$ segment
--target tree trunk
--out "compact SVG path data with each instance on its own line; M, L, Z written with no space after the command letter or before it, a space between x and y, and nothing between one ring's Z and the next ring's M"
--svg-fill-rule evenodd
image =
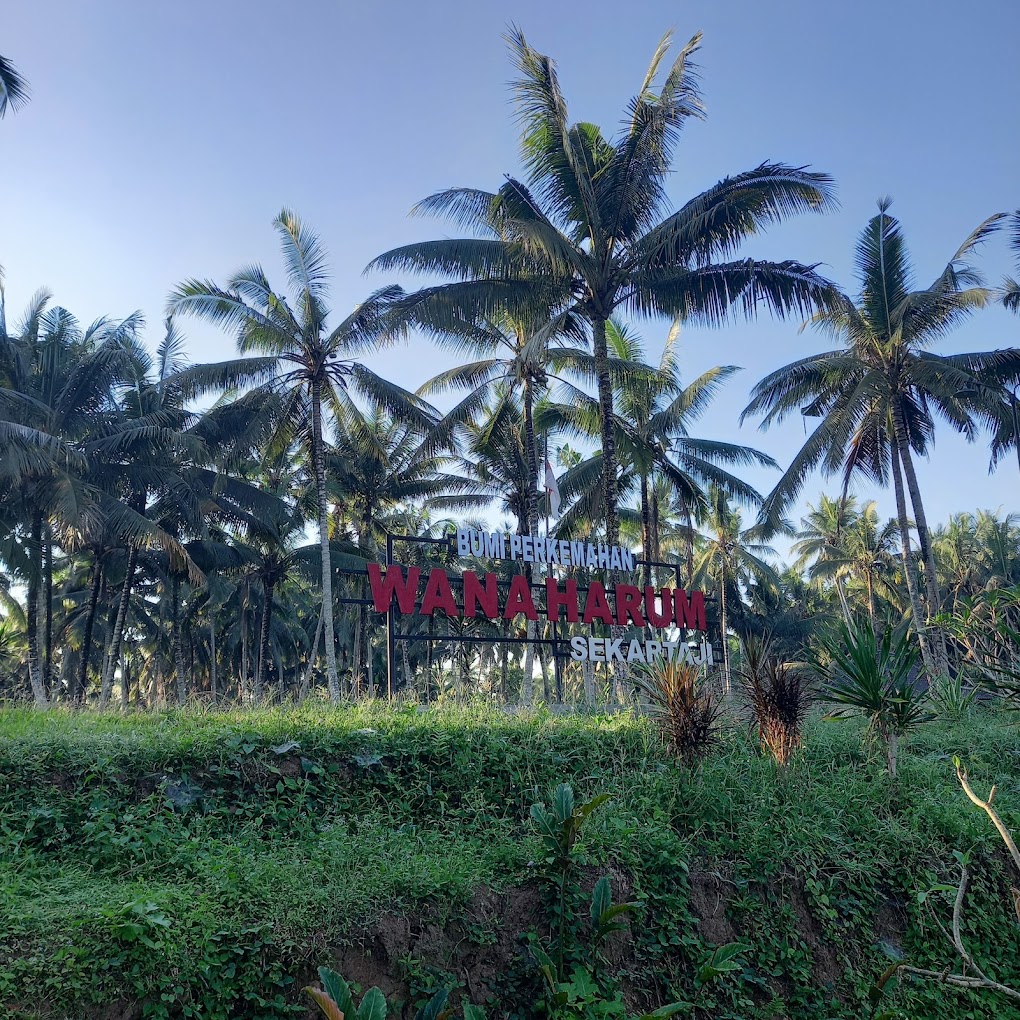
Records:
M877 635L876 618L874 594L874 585L872 572L869 569L866 574L869 616L872 632Z
M108 706L112 694L114 674L118 664L129 605L138 550L133 545L128 547L128 553L125 577L118 603L117 612L104 665L101 685L100 708Z
M837 576L834 582L844 621L848 627L851 625L851 613L845 591L844 583L842 578Z
M926 671L933 676L934 665L930 651L925 623L919 602L913 559L910 549L910 527L907 515L902 476L900 470L898 445L894 442L891 449L893 481L897 512L897 520L901 541L901 555L915 631L916 631Z
M53 550L52 533L49 523L45 522L42 529L43 547L44 577L43 634L44 657L43 662L43 685L45 690L52 694L53 615L53 569L52 560Z
M933 617L941 611L941 596L928 526L919 487L908 444L904 440L900 445L900 455L912 507L922 561L924 565L924 576L927 600L927 613L926 624L930 626L929 633L940 675L947 676L949 671L948 656L944 630L939 626L931 624Z
M720 607L720 619L722 635L723 668L724 690L728 696L731 690L727 619L726 584L726 563L724 558L721 564Z
M85 699L87 691L88 672L94 625L102 581L103 567L102 560L97 556L93 567L90 590L90 597L85 621L79 671L76 689L72 690L70 700L74 703L80 703Z
M264 586L264 604L261 616L255 681L254 688L254 700L258 703L263 697L266 674L272 613L272 602L274 587L272 581L265 581Z
M538 528L538 510L537 489L539 474L537 451L537 442L534 430L533 407L534 396L530 377L525 377L523 389L523 409L525 436L525 452L530 478L525 494L526 534L535 535Z
M26 610L26 624L29 656L28 663L30 684L35 705L41 708L49 708L49 701L43 675L39 644L39 607L41 579L41 541L42 521L41 514L35 513L32 519L29 554L30 558Z
M897 771L898 749L899 738L897 734L893 732L886 735L885 744L888 771L891 778L895 780L897 776Z
M606 319L596 315L592 320L594 361L598 385L603 466L603 487L605 504L607 545L617 545L619 532L617 467L613 424L614 416L614 403L606 336Z
M331 700L336 704L342 698L337 667L334 628L332 584L332 565L329 542L325 463L321 414L321 383L317 378L312 381L311 405L312 421L312 455L318 507L318 524L322 566L322 578L321 589L328 687Z
M207 608L209 615L210 666L210 689L211 701L214 706L217 702L218 694L216 629L215 612L210 598Z
M305 670L300 685L298 696L299 702L303 701L309 691L311 674L315 663L319 644L323 627L323 614L320 606L320 611L313 640Z
M238 691L239 701L244 702L248 693L249 662L247 614L248 592L246 583L244 595L242 599L240 615L240 636L241 672Z
M171 621L176 693L177 704L181 707L185 705L188 694L188 677L186 669L183 647L183 629L180 611L180 582L177 576L173 576L171 582Z
M642 537L642 557L646 562L643 569L643 584L647 586L652 585L650 560L658 557L653 557L651 547L651 534L650 513L648 491L648 479L646 473L642 470L640 478L640 506Z
M129 706L129 702L131 679L131 662L132 658L129 654L125 659L124 667L122 671L121 682L121 707L126 710Z

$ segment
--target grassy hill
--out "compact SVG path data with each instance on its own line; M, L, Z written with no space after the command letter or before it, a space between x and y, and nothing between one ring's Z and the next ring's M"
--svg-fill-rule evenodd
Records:
M940 969L954 958L935 918L947 924L952 905L943 892L918 901L926 889L958 880L954 851L973 852L963 935L976 957L1000 980L1020 984L1020 946L1002 847L986 818L965 800L952 775L951 756L960 753L980 789L995 781L1004 820L1020 829L1020 737L1008 719L982 712L962 722L931 724L908 743L894 784L854 723L811 722L800 759L784 773L757 755L740 728L694 773L671 762L647 721L624 715L602 718L494 714L479 710L310 706L300 710L124 716L0 711L0 1013L19 1018L278 1018L307 1015L300 991L321 964L332 965L363 986L378 984L404 1013L442 984L487 1006L489 1017L532 1017L539 986L527 935L546 940L553 904L541 879L543 852L528 810L564 780L582 796L611 795L586 824L578 848L582 890L608 874L616 899L641 902L626 931L610 939L608 969L627 1006L636 1012L697 995L697 970L717 944L741 943L737 967L701 992L694 1016L721 1018L854 1018L871 1016L867 991L893 958ZM1005 999L917 983L902 983L881 1006L907 1018L1020 1018Z

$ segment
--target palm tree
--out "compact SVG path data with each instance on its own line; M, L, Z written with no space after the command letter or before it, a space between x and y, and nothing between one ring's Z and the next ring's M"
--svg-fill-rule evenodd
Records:
M842 470L844 494L857 473L881 485L893 480L901 542L901 553L914 617L929 673L936 677L948 668L943 634L929 625L941 605L928 527L912 457L929 453L937 417L972 439L980 422L988 422L993 414L988 396L973 387L984 374L1020 380L1020 350L938 356L928 349L975 309L985 306L992 295L965 259L999 224L1002 215L988 218L968 236L939 276L925 289L915 290L905 241L898 221L888 214L889 200L885 198L857 241L855 262L861 291L856 304L847 297L815 315L813 324L839 341L840 347L801 359L774 372L758 383L740 421L753 414L763 414L761 428L767 428L795 412L820 420L763 506L763 519L776 528L810 472L819 465L826 476ZM922 612L918 582L910 549L910 527L903 484L909 494L924 576L927 615Z
M725 381L740 369L735 366L712 367L684 388L679 373L678 324L669 332L658 366L646 365L642 341L631 329L612 319L607 324L610 370L614 385L614 442L627 473L620 476L619 493L629 497L628 476L636 482L642 552L646 560L660 560L659 538L662 493L656 481L664 480L668 502L676 505L691 535L692 519L708 508L707 487L714 484L740 503L757 507L762 499L755 489L725 469L734 465L779 467L771 457L749 447L691 436L691 426L705 412ZM577 386L562 384L559 402L542 411L542 423L597 441L600 429L600 404ZM584 352L565 350L557 356L555 366L591 381L595 376L594 358ZM651 584L650 567L645 567L645 584ZM576 486L573 478L564 486L573 493Z
M723 674L725 689L729 693L731 681L728 641L729 615L733 602L741 603L742 591L756 584L779 589L780 577L764 557L774 555L774 550L759 540L757 528L743 529L741 512L733 507L724 491L713 484L708 493L708 508L700 522L700 549L695 562L694 585L703 585L712 580L719 590L720 624L723 654Z
M571 316L557 313L552 300L530 316L515 315L510 309L499 310L488 318L472 321L449 304L447 288L412 295L402 309L404 321L431 332L441 346L460 355L474 355L473 359L428 380L418 391L423 397L458 389L468 389L467 395L445 415L429 438L429 447L443 448L449 444L450 431L471 418L481 407L491 402L497 390L507 392L514 387L520 387L523 414L523 446L534 480L539 474L534 415L536 403L548 386L550 365L563 349L549 346L554 338L575 342L580 340L578 324ZM529 490L526 514L528 534L537 531L539 512L537 494L534 483Z
M375 559L381 544L385 549L388 518L399 508L413 505L424 510L478 508L486 507L492 498L488 491L482 491L469 474L453 472L449 459L431 451L434 443L427 440L437 430L450 433L446 420L425 431L414 422L398 421L378 409L351 414L343 424L342 446L346 453L330 456L331 489L343 507L342 516L357 531L360 554L369 559ZM365 606L358 606L353 654L352 685L357 691L364 650L371 649L368 632L368 614Z
M1012 311L1020 313L1020 283L1010 277L1005 277L1003 286L1002 301L1005 306ZM1012 252L1019 272L1020 272L1020 208L1012 213L1009 219L1009 245Z
M636 97L629 104L624 131L611 140L593 123L570 124L554 63L529 45L522 32L514 27L507 38L519 79L511 86L521 126L520 151L527 174L524 182L512 178L496 193L460 187L435 194L418 205L417 211L447 215L478 236L408 245L378 257L372 267L453 276L445 291L460 309L473 308L479 318L506 307L528 309L538 283L542 294L568 294L567 307L591 327L601 419L602 473L608 542L618 541L618 484L607 324L617 309L716 326L737 309L750 317L762 303L778 315L815 306L829 287L808 265L732 259L742 241L768 225L800 211L824 211L834 204L829 176L770 162L723 180L670 214L665 186L670 173L673 151L686 121L702 116L702 102L691 57L700 45L700 34L683 47L658 86L656 82L671 44L669 32L661 39Z
M28 83L9 59L0 55L0 119L5 115L9 106L12 112L16 111L27 103L29 94Z
M13 441L2 458L0 475L18 512L15 518L28 526L14 541L22 546L21 564L27 589L26 610L30 676L34 699L40 706L48 704L53 656L53 578L56 549L74 550L86 547L106 530L138 546L162 546L178 565L188 566L187 554L177 543L104 484L104 465L123 447L128 434L122 431L113 394L133 378L141 351L135 336L142 322L138 313L119 322L101 319L84 330L65 308L45 309L49 296L41 292L34 299L19 329L12 335L7 333L0 294L0 433L6 432Z
M353 394L399 415L421 420L427 416L417 397L386 381L362 364L359 358L386 338L386 311L402 293L396 286L377 291L332 329L327 330L327 253L319 238L286 208L274 220L292 293L291 300L272 288L262 267L254 264L235 273L223 288L209 280L192 279L180 285L170 296L169 311L195 315L236 333L241 359L189 369L177 379L188 396L235 387L253 387L248 401L263 405L271 426L268 447L285 450L295 436L307 447L314 474L322 571L322 597L328 684L333 701L341 697L336 660L326 478L326 447L324 417L341 422L354 413Z
M790 551L797 557L793 565L794 572L800 573L809 568L810 579L819 583L824 578L832 578L844 620L849 626L851 617L845 589L846 545L846 531L856 518L856 500L848 496L834 499L822 494L817 507L808 504L808 514L801 522L801 528L797 533L797 539Z

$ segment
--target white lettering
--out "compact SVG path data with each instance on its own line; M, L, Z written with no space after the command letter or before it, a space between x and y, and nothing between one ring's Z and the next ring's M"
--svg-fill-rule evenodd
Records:
M639 661L645 661L645 655L642 643L635 639L630 642L626 657L626 662Z
M470 529L458 528L456 534L458 557L467 557L470 553Z
M595 544L588 543L586 547L586 567L599 567Z
M522 550L522 536L516 533L509 536L509 559L520 559Z
M521 536L521 559L525 562L534 562L534 537L529 535Z
M635 567L635 559L632 550L622 549L620 550L622 567L629 571L633 571Z
M580 661L590 657L589 652L589 639L583 636L574 636L570 642L570 658L576 661Z

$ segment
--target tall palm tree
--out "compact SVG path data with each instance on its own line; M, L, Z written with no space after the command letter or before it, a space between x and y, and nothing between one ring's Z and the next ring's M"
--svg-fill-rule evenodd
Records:
M28 83L9 59L0 55L0 119L5 115L9 107L12 112L16 111L27 103L29 94Z
M679 372L679 325L670 330L658 366L646 365L643 343L633 330L613 319L606 325L614 392L614 441L624 468L618 489L625 500L630 496L628 480L636 482L642 552L646 560L660 560L659 541L662 493L658 480L665 482L667 505L675 504L691 536L693 519L708 508L707 488L714 484L743 505L760 506L761 494L726 468L751 465L778 468L772 457L746 446L692 436L691 427L707 409L725 382L740 369L735 366L719 366L708 370L685 387ZM576 385L562 384L559 401L542 412L542 422L596 442L600 433L600 404ZM565 350L556 357L556 367L589 382L595 378L594 358L585 352ZM566 491L576 491L576 479L570 477L565 484ZM645 567L645 583L650 584L650 568Z
M724 179L671 213L666 193L674 149L686 122L704 113L692 56L700 44L700 34L690 39L656 85L672 41L668 32L660 42L636 96L629 103L624 130L611 140L593 123L570 123L553 60L533 49L516 27L508 35L511 56L520 77L511 86L521 128L520 148L526 180L511 179L496 193L461 187L437 193L419 204L416 211L447 215L477 236L407 245L378 257L372 267L453 276L446 290L462 309L473 306L480 317L507 306L526 309L539 281L544 293L567 293L570 309L591 326L601 418L602 467L607 539L615 544L618 533L618 484L607 324L617 309L716 326L737 309L750 317L762 303L778 315L811 307L828 293L828 285L807 265L732 258L744 239L796 212L826 210L834 204L829 176L771 162Z
M742 593L755 584L778 590L780 586L780 577L765 557L774 555L774 550L759 540L757 528L744 529L741 512L732 506L725 492L713 484L708 492L708 508L700 520L700 549L696 558L693 583L700 586L713 581L719 593L720 624L723 655L723 675L725 687L728 693L732 684L728 642L729 618L733 603L741 603Z
M520 389L523 418L523 446L534 480L539 474L534 414L536 403L548 387L550 366L562 348L550 346L553 340L576 343L580 337L577 321L571 316L557 312L554 301L538 302L538 309L530 315L515 314L507 307L487 317L471 320L450 304L446 287L413 295L404 303L403 320L431 333L440 345L460 355L475 356L469 361L435 376L419 388L419 395L428 396L453 390L468 390L467 395L450 410L429 437L429 447L441 448L448 444L450 431L469 419L481 408L492 401L497 390ZM529 534L537 531L539 512L537 494L534 483L529 490L526 514Z
M286 208L275 220L292 300L273 289L262 267L251 264L232 276L224 288L209 280L188 279L171 294L168 310L197 316L236 333L241 358L188 370L177 379L188 396L235 387L253 388L248 400L262 404L272 424L269 448L285 449L296 436L306 445L314 474L322 568L322 595L328 686L334 701L341 697L336 660L326 478L326 433L330 419L341 422L354 413L354 394L395 414L423 420L427 416L418 398L369 370L358 358L387 338L386 310L403 293L394 286L377 291L332 329L327 328L328 255L319 238Z
M943 634L929 624L941 605L928 525L914 466L914 456L930 452L938 417L971 439L993 413L987 396L973 387L985 372L1009 379L1020 379L1020 350L940 356L928 350L968 315L987 304L992 296L966 258L1001 223L1001 214L985 220L966 239L937 278L925 289L913 289L910 262L900 223L888 213L890 201L885 198L857 241L855 260L860 292L856 303L847 297L813 316L815 326L838 341L839 347L798 360L766 376L752 391L752 399L740 418L760 413L764 429L795 413L818 419L818 423L763 506L763 518L776 527L812 470L820 466L826 476L842 470L844 494L857 473L881 485L893 480L901 539L901 553L915 621L929 674L938 676L948 668ZM910 547L910 528L904 486L910 497L924 577L925 613Z

